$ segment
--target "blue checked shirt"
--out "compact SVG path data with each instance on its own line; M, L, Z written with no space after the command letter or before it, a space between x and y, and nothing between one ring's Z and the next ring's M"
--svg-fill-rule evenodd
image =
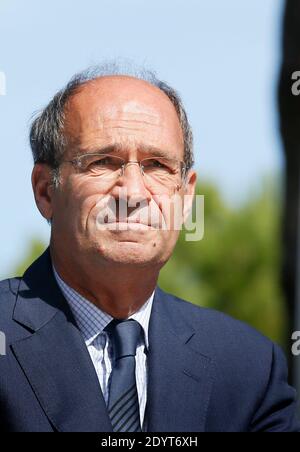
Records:
M59 286L72 311L78 326L82 334L97 374L101 388L106 404L108 404L110 377L114 360L113 349L108 336L104 329L113 319L110 315L104 312L73 289L64 282L53 267L54 275ZM139 322L143 329L144 335L137 347L136 360L136 376L137 388L139 400L141 426L145 422L143 430L146 430L146 424L145 413L147 398L147 378L148 374L147 367L146 352L149 348L148 335L148 330L150 317L155 290L151 296L139 310L129 317Z

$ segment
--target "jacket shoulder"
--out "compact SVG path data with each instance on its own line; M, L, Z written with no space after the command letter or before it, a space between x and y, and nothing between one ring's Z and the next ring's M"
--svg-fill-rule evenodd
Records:
M275 362L280 368L285 379L287 378L287 368L285 355L280 347L255 329L247 324L216 310L200 307L177 297L173 297L173 306L177 311L176 315L184 319L194 331L193 345L195 350L201 351L202 354L212 358L219 373L220 380L227 383L230 388L233 382L238 386L243 387L246 381L249 386L266 388Z
M211 396L210 411L207 422L208 431L245 431L298 432L300 427L296 414L296 392L288 383L288 370L285 356L279 346L250 326L227 315L211 309L203 308L176 297L171 296L169 306L176 311L176 317L184 318L186 323L194 330L194 335L190 338L189 342L194 351L206 356L210 361L213 377L214 391ZM226 411L219 408L221 400ZM235 423L237 412L239 427Z
M206 345L211 348L215 355L224 356L239 356L243 362L245 356L250 357L257 360L257 350L261 356L266 356L270 359L273 353L273 347L279 347L268 338L251 326L224 313L213 309L202 307L172 295L168 294L170 298L170 302L173 302L173 309L176 305L177 315L181 316L202 339L207 338Z
M11 293L12 295L16 295L18 290L19 285L21 280L21 277L13 277L15 278L10 278L0 281L0 299L6 294L7 296L7 293Z
M0 281L0 324L4 322L7 317L11 319L14 306L21 278L17 276L16 278L12 278ZM1 321L2 318L2 322Z
M0 281L0 294L4 291L14 289L18 286L21 279L21 277L15 277L6 279Z

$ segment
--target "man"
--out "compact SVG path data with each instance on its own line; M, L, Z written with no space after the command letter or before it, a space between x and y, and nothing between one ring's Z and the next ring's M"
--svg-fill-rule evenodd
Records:
M25 273L23 277L2 281L0 296L0 330L6 334L6 354L0 358L0 428L4 431L111 431L186 432L219 431L299 431L294 390L288 386L285 360L279 348L250 328L222 314L197 307L164 292L156 286L159 272L171 255L179 235L174 220L175 205L181 205L181 222L185 221L190 211L197 177L193 170L192 135L185 111L176 92L149 73L133 76L101 70L77 75L50 103L34 122L31 131L31 144L35 163L32 175L32 183L36 204L43 217L51 223L50 247Z

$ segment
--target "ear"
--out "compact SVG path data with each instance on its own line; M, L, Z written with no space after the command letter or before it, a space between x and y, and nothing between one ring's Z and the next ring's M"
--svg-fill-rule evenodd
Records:
M40 163L36 163L33 169L31 180L36 204L40 212L45 219L51 220L53 212L52 202L53 194L52 169L46 164Z
M184 193L183 206L183 218L184 222L186 221L192 209L195 194L197 179L197 175L195 171L190 170L187 174L186 179L183 186Z

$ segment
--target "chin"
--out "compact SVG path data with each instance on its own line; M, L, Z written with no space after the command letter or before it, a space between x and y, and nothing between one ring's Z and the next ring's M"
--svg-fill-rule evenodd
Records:
M146 246L145 243L134 241L124 241L126 240L117 242L113 245L99 247L97 251L100 256L102 260L113 263L123 265L136 265L140 266L144 265L146 266L150 264L158 263L159 259L157 251L153 252L153 250L147 249L150 245ZM153 247L155 251L157 249Z

